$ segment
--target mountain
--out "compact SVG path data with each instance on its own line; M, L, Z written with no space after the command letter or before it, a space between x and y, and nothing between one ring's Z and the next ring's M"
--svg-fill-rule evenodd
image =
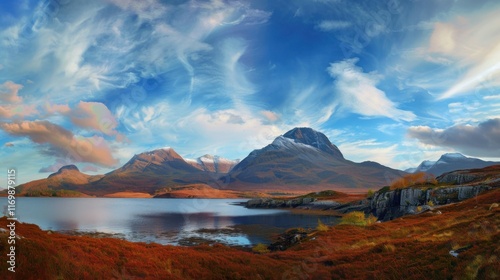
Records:
M171 148L164 148L135 155L122 167L104 175L101 179L92 183L85 187L86 191L97 195L101 195L116 192L140 192L152 194L162 188L181 185L203 183L209 183L213 181L217 178L206 172L194 167L188 163L176 152Z
M75 165L64 166L57 172L50 175L45 179L36 180L19 186L19 189L23 190L23 194L50 196L57 190L73 191L75 195L81 194L101 196L113 194L129 195L146 194L153 195L166 192L171 192L173 187L187 186L196 184L203 185L206 190L218 184L217 180L222 174L226 174L237 162L222 158L218 156L205 155L195 160L184 160L173 148L163 148L134 155L128 162L121 167L104 175L92 176L81 173Z
M356 163L346 159L338 148L324 134L309 128L295 128L278 137L269 145L259 150L255 150L239 163L216 156L206 155L193 160L185 160L172 148L159 149L134 155L128 162L118 169L100 176L91 176L80 173L76 166L67 166L45 179L35 181L22 185L23 189L66 190L91 195L100 196L117 194L126 195L155 195L172 192L173 188L190 185L196 185L241 191L280 190L311 191L329 189L344 190L365 189L376 189L389 184L392 180L406 173L373 162Z
M442 175L444 173L453 171L457 170L483 168L488 166L500 164L500 162L485 161L475 158L467 157L459 153L446 153L441 156L438 161L424 161L411 173L424 172L438 176Z
M405 172L389 168L374 162L368 162L356 163L345 159L339 149L322 133L309 128L301 128L293 129L278 137L269 145L261 149L255 150L239 163L222 179L227 188L241 190L273 190L277 189L314 190L334 189L341 190L364 189L377 189L390 183L393 179L401 176Z
M93 176L84 174L80 172L78 168L74 165L68 165L62 167L56 172L49 175L48 178L32 181L18 186L18 193L22 195L35 196L51 193L50 195L53 195L52 191L56 191L66 189L74 189L74 186L90 184L91 183L97 181L103 177L103 175L97 175Z
M105 176L111 175L133 173L163 175L178 172L197 172L198 170L186 162L176 151L171 148L163 148L135 155L122 167L107 174Z
M186 159L186 162L192 166L200 170L209 172L220 173L227 173L240 161L235 161L227 159L218 156L208 155L208 154L194 159Z

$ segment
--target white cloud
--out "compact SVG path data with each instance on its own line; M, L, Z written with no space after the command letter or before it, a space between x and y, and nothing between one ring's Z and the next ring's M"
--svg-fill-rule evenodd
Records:
M160 17L165 14L167 10L166 6L162 5L162 4L155 0L144 0L140 1L130 0L107 0L110 2L124 10L128 10L133 12L143 19L152 20L156 19Z
M39 113L35 105L25 105L21 104L19 105L8 105L0 106L0 118L5 119L9 119L20 118L22 119L29 116L33 116Z
M364 116L375 117L387 117L399 121L411 121L417 117L411 112L398 109L396 104L387 98L384 92L375 87L382 77L376 73L364 73L362 68L355 65L359 59L348 59L343 61L333 63L327 68L328 72L334 80L334 87L337 97L336 101L340 107L350 111Z
M267 110L262 110L261 113L268 121L272 123L278 121L280 119L279 115L271 111Z
M487 11L483 9L475 12L453 18L452 20L435 23L433 31L430 37L428 49L429 55L433 60L439 60L446 61L455 69L461 69L463 73L456 72L453 78L454 82L440 95L440 99L450 98L459 95L474 93L478 88L486 86L495 88L500 86L500 44L497 37L500 32L500 19L498 15L500 8L487 5Z
M197 157L204 154L217 154L229 158L243 158L251 151L269 144L276 137L285 132L289 127L285 126L279 122L270 122L268 117L274 118L274 114L262 114L262 109L254 113L250 110L225 109L210 111L204 108L191 109L189 104L181 104L164 101L160 103L139 108L127 114L125 110L118 110L117 119L129 129L127 136L131 142L142 147L142 151L166 146L170 146L183 156L192 157Z
M349 27L352 25L351 23L346 21L328 20L324 20L317 24L317 28L323 31L330 31L341 30Z
M0 84L0 100L4 102L11 103L18 103L22 102L22 98L18 95L19 91L23 88L23 85L15 83L11 81L7 81L2 84Z
M67 113L74 124L81 127L85 128L89 128L103 133L109 136L114 135L118 135L118 132L116 130L118 123L113 114L109 110L103 103L95 102L85 102L81 101L76 107L73 111Z
M484 101L485 100L500 100L500 94L496 95L483 96Z
M399 155L398 146L397 144L391 144L387 143L379 142L374 139L370 139L366 140L361 140L345 142L341 143L337 145L344 155L345 158L356 162L369 161L375 161L381 164L388 166L394 167L395 162L394 158Z

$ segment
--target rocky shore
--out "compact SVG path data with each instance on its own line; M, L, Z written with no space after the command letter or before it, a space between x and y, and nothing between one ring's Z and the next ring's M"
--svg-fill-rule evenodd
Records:
M385 187L376 192L371 196L364 199L345 203L340 202L334 199L319 199L321 193L316 193L318 197L314 197L314 193L300 197L287 199L275 198L265 198L253 199L246 202L245 206L249 208L272 208L324 210L333 210L341 214L348 213L354 211L362 211L367 214L371 214L381 221L388 221L402 216L430 211L439 206L455 203L471 198L475 197L488 190L495 188L500 187L500 174L494 170L489 173L487 168L486 171L480 172L472 170L457 171L446 173L436 178L438 185L416 186L400 189L390 190L389 187Z

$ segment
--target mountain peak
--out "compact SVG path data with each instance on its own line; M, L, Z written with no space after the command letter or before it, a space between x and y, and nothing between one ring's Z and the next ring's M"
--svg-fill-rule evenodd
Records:
M287 138L292 139L297 143L308 145L316 148L322 151L333 155L338 158L344 158L342 154L338 148L330 142L330 140L322 133L315 130L311 128L305 127L297 127L285 133L283 137Z
M213 160L213 159L217 157L218 159L218 156L215 156L210 154L206 154L198 158L200 159L204 158Z
M446 158L451 159L462 159L466 158L465 156L460 153L446 153L442 155L441 158L442 159Z
M69 171L73 170L74 171L80 172L77 166L73 165L65 165L67 166L62 166L58 171L49 175L48 178L61 174L65 171L67 170Z
M138 154L136 157L149 161L157 163L161 163L163 161L177 159L182 159L182 157L173 149L169 147L165 147L167 148L163 148L150 151Z

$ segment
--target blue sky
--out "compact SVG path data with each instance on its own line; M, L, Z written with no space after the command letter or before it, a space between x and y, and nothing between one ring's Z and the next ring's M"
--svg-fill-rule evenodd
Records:
M276 137L297 126L308 126L323 132L337 145L348 159L355 161L372 160L399 169L416 166L424 159L436 160L443 152L456 152L488 160L500 160L500 3L496 1L356 1L334 0L288 1L197 1L175 0L160 1L104 0L96 1L61 0L57 1L3 1L0 5L0 127L2 169L17 167L19 183L44 177L66 164L75 164L88 174L104 173L120 166L136 153L169 146L188 159L209 153L232 159L241 159L254 149L267 145Z

